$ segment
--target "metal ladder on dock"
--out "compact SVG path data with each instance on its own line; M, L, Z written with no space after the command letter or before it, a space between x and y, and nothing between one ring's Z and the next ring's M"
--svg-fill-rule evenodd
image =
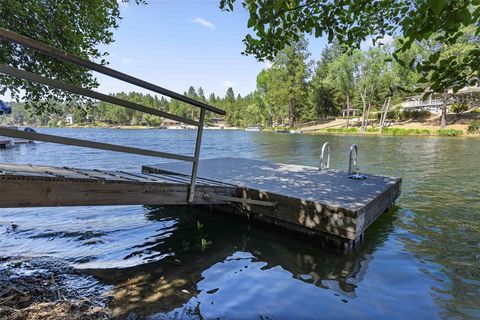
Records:
M359 167L358 166L358 147L356 144L352 144L349 151L348 160L348 176L350 179L363 180L367 177L358 174ZM329 143L325 142L322 147L320 159L319 171L324 171L331 168L330 167L331 148Z

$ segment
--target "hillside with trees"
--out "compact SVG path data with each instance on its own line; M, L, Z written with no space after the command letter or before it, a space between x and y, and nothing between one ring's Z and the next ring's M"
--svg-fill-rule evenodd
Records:
M350 124L349 117L355 109L356 117L361 116L361 129L366 130L370 119L380 120L377 124L382 126L386 117L398 117L398 107L405 97L419 89L424 90L429 86L417 71L396 60L390 58L401 38L386 45L371 47L366 50L357 49L346 53L339 44L335 44L325 47L318 59L312 58L306 40L302 38L292 46L288 46L277 54L268 68L264 68L256 77L256 90L244 96L235 93L234 88L228 88L222 97L212 93L207 95L201 87L197 88L191 86L184 92L185 96L213 105L227 111L224 121L227 126L241 127L260 125L264 127L283 126L294 127L300 123L315 121L332 117L346 116L347 128ZM74 104L63 104L51 101L50 111L37 115L25 109L23 104L16 104L10 122L47 126L65 125L63 116L70 113L77 124L90 124L101 123L114 126L127 125L139 125L157 127L162 126L162 119L157 117L103 102L96 103L88 101ZM149 94L132 92L128 93L113 93L116 97L192 119L198 119L198 109L176 100ZM403 61L421 58L428 55L431 44L427 42L414 44L399 57ZM470 41L467 36L463 47L460 43L448 49L444 55L454 55L460 60L466 53L461 50ZM462 110L468 109L465 101L457 101L455 105ZM478 104L477 100L468 101L469 106ZM207 122L212 123L211 115L207 114ZM450 94L449 99L451 104L454 96Z

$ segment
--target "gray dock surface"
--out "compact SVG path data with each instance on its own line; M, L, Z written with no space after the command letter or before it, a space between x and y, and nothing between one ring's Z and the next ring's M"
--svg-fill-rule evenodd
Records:
M346 172L331 170L320 171L315 167L287 164L280 164L267 161L236 158L201 159L197 175L202 178L238 186L237 197L276 202L279 206L275 209L253 205L246 209L256 214L258 218L276 224L280 224L302 232L316 231L350 240L354 240L361 236L368 226L382 213L392 206L400 194L401 178L388 177L366 174L367 180L350 180ZM182 162L174 162L157 165L143 167L143 172L177 174L186 175L190 174L190 165Z
M398 182L399 178L388 177L365 174L369 179L363 180L347 179L348 173L335 170L327 170L321 171L314 167L289 164L272 163L267 161L238 158L215 158L217 159L200 160L198 176L202 178L254 189L266 191L277 194L317 202L335 207L339 206L353 210L359 210L380 195L385 190ZM192 166L184 162L173 162L154 166L143 166L145 173L157 169L172 174L179 173L189 176Z

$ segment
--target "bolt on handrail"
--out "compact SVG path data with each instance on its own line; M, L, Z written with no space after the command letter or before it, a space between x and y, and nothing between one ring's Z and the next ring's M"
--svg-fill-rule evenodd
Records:
M193 125L197 127L197 133L194 157L144 149L127 147L104 143L29 132L22 132L5 128L0 128L0 134L7 136L83 147L127 153L166 158L192 162L192 172L187 201L193 203L198 167L205 116L206 110L225 116L225 111L153 84L80 57L52 47L41 42L18 34L0 27L0 39L24 46L39 52L45 55L77 65L152 91L186 103L201 109L199 121L178 116L121 99L86 89L64 82L43 77L37 74L2 64L0 64L0 73L49 86L76 94L111 103L142 112L155 115Z
M322 147L319 170L325 170L330 168L330 159L331 151L330 144L327 142L325 142ZM325 151L327 151L327 160L325 165L325 163Z

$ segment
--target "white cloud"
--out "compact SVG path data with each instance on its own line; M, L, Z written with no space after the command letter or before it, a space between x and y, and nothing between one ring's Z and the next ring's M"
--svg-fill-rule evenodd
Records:
M133 60L129 58L123 58L122 61L123 64L129 64L133 62Z
M394 38L393 37L389 35L385 35L384 37L378 40L378 42L382 44L387 45L391 44L394 40Z
M208 29L212 30L212 31L216 29L215 25L211 22L205 19L198 17L197 17L191 21L195 23L196 23Z
M222 86L225 87L234 87L235 85L232 81L228 80L224 81L226 82L223 82Z
M385 35L385 36L377 40L375 45L374 46L372 37L368 37L366 40L361 43L361 49L364 50L368 50L368 49L373 47L377 47L381 45L387 45L391 44L394 40L394 38L393 37L389 35Z

